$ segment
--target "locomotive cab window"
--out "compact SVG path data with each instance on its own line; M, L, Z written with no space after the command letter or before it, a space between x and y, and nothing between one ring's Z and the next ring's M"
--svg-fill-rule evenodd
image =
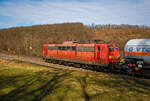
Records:
M119 47L117 46L115 47L116 51L119 51Z
M114 47L112 46L108 46L109 51L114 51Z

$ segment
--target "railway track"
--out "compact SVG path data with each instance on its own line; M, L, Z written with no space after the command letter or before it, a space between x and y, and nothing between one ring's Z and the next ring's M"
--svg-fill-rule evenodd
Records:
M43 66L47 68L52 68L61 69L65 69L74 70L83 71L98 72L103 72L112 73L118 75L116 74L126 75L126 73L123 73L123 72L119 70L111 72L106 70L89 69L86 69L85 65L81 66L78 66L81 68L74 68L77 66L69 65L69 66L64 64L62 65L61 63L61 65L57 63L55 63L45 62L42 58L38 57L32 57L26 56L16 55L8 54L0 53L0 58L5 59L11 62L12 61L16 61L28 63L40 66ZM136 73L133 75L129 75L132 76L133 76L145 78L150 78L150 70L147 70L141 73Z
M12 61L24 62L27 63L36 65L41 66L43 66L47 68L50 68L63 69L77 70L80 71L89 71L93 72L93 71L80 68L75 68L71 66L67 66L51 63L45 62L42 58L38 57L34 57L26 56L16 55L8 54L0 53L0 58L5 59L11 62Z

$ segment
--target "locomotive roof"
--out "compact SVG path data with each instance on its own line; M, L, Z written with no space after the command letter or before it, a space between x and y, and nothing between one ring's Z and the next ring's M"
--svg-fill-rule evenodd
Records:
M133 39L129 40L126 44L127 45L150 45L150 39Z
M90 46L99 45L103 45L99 43L98 44L96 43L92 43L82 44L78 43L80 44L46 44L49 46L77 46L75 45L80 46ZM110 45L112 44L107 44ZM105 42L104 44L106 44Z

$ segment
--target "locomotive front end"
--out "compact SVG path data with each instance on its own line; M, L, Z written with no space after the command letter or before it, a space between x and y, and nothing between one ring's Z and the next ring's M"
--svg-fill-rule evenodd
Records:
M120 58L120 54L118 45L112 44L110 45L108 45L108 59L109 63L118 63Z

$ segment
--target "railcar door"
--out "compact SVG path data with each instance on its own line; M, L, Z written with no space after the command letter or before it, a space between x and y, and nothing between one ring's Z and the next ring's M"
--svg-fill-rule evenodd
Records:
M101 61L102 57L101 59L102 54L101 50L101 46L96 46L95 50L95 54L96 60L97 62L101 62Z

